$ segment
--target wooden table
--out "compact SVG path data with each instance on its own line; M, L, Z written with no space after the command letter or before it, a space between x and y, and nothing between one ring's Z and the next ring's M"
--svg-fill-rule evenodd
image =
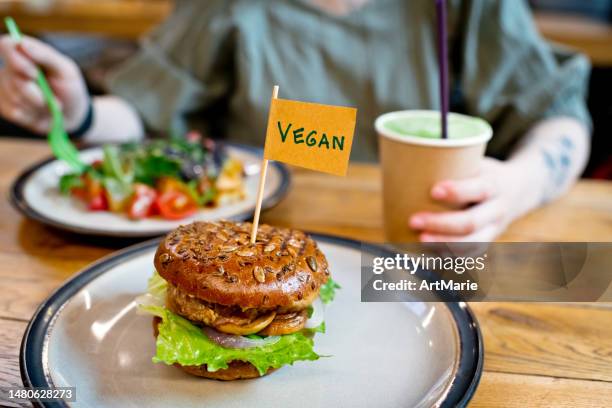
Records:
M563 304L473 303L472 307L480 322L485 344L485 371L472 403L474 407L504 406L509 407L543 406L566 407L599 407L612 406L612 307L604 304ZM100 243L59 232L23 218L5 200L0 200L0 348L0 386L21 385L18 361L19 345L25 328L37 305L65 280L91 262L113 251L112 243ZM279 206L263 215L263 222L372 241L382 241L379 172L375 165L352 165L345 179L303 170L294 170L292 190ZM525 241L612 241L612 182L581 181L569 194L557 202L530 215L512 225L502 239ZM45 142L0 139L0 189L5 197L12 180L20 170L35 161L50 154Z
M588 56L593 65L603 67L612 67L612 25L583 16L549 12L539 12L535 14L535 20L538 27L543 36L549 40L579 50Z
M170 14L174 5L173 0L51 0L34 2L30 0L0 0L0 15L10 15L15 18L23 32L34 34L54 32L95 34L118 38L131 39L137 39L157 25Z

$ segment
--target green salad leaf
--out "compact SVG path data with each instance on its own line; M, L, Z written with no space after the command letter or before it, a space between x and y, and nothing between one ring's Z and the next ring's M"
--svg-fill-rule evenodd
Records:
M134 161L135 177L136 181L144 183L144 184L153 185L157 179L165 176L169 177L180 178L180 160L169 158L162 155L151 154L140 157L136 157Z
M84 183L82 179L81 174L75 173L64 174L60 179L59 184L59 189L62 194L68 194L74 188L84 187Z
M166 292L168 285L167 281L159 275L158 271L154 271L153 275L149 278L147 286L147 293L148 293L162 300L165 300Z
M305 334L306 336L313 337L316 333L320 333L324 334L326 330L325 322L323 321L319 326L312 328L304 328L301 332Z
M235 360L246 361L255 366L262 376L269 368L276 368L302 360L316 360L320 357L313 349L313 339L306 336L300 332L281 336L277 342L258 347L243 349L234 349L222 347L210 340L201 329L186 319L177 315L161 306L148 306L147 309L162 319L158 327L159 333L157 339L157 351L152 362L162 362L169 365L176 363L187 366L194 366L206 364L208 370L213 372L221 369L228 368L228 363Z
M119 179L122 173L121 165L120 160L118 156L118 150L115 146L109 145L104 145L103 149L102 170L104 174L110 177L115 177Z
M199 365L206 364L209 371L215 371L229 367L228 363L234 360L246 361L254 365L262 376L269 368L276 368L302 360L316 360L321 357L313 350L314 342L312 338L315 333L323 333L325 329L324 322L318 327L291 334L281 336L277 342L258 347L243 349L224 348L209 339L200 328L184 318L168 310L164 305L167 282L155 271L153 275L149 280L146 294L140 296L136 299L139 309L159 317L163 320L158 327L159 332L156 344L156 354L153 358L153 362L160 362L170 365L176 363L183 365ZM251 338L258 338L261 336L252 335Z
M306 309L307 313L307 317L310 318L312 317L314 310L313 306L311 305L309 305Z
M322 301L326 304L330 303L334 300L335 294L336 289L340 289L342 287L330 277L325 284L321 286L319 295Z

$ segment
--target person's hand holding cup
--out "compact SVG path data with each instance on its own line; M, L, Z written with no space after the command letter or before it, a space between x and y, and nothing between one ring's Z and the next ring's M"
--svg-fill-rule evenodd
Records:
M478 174L473 177L457 180L450 179L441 181L434 184L430 192L432 199L440 203L459 208L440 212L434 212L423 210L411 215L408 221L408 226L419 233L419 239L423 242L490 242L503 232L514 217L515 199L521 199L517 195L519 184L514 169L504 162L496 159L485 157L482 161Z
M376 121L375 126L379 136L380 153L383 176L384 224L387 241L395 243L468 241L466 242L491 241L505 226L505 212L509 205L506 194L499 194L496 184L507 170L503 163L483 157L486 145L492 134L491 126L481 119L452 113L448 115L449 139L440 138L440 114L436 111L415 111L394 112L382 115Z

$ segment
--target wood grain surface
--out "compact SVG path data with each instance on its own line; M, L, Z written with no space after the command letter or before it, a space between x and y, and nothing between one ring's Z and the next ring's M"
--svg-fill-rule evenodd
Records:
M23 32L31 34L37 34L53 32L100 34L106 36L120 38L137 39L165 19L170 13L173 7L173 1L169 0L59 0L40 2L28 0L1 0L0 5L0 15L11 15L18 23Z
M472 403L476 407L601 407L612 406L612 308L610 304L596 304L472 303L472 307L480 323L485 345L485 371ZM21 384L18 362L18 349L26 324L37 306L66 279L94 260L130 243L126 241L107 240L101 241L65 233L25 219L9 205L6 198L12 181L22 169L50 154L45 142L0 138L0 189L3 198L0 202L0 330L0 386ZM288 197L275 208L262 214L262 222L271 223L357 239L378 242L383 240L381 225L380 175L376 165L353 164L346 178L335 177L299 169L293 169L293 183ZM513 241L612 241L612 182L581 181L562 199L533 213L511 225L501 239Z

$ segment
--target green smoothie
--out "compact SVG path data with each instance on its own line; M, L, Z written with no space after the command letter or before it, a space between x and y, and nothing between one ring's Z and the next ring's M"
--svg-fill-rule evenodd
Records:
M435 115L426 115L422 116L409 116L392 119L384 123L383 127L390 131L397 133L401 135L433 139L439 139L441 136L441 125L439 116ZM486 122L480 119L464 116L457 116L449 115L448 119L449 139L460 139L472 137L480 135L488 129Z

